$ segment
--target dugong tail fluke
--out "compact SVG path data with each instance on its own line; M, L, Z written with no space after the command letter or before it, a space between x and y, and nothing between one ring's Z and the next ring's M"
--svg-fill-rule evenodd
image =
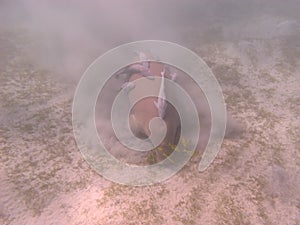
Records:
M150 72L150 62L146 60L149 60L144 52L135 52L138 54L139 58L139 60L144 61L140 63L135 63L126 67L118 71L115 75L116 78L119 78L121 74L125 74L126 77L125 78L126 81L130 79L130 77L134 74L140 74L145 77L149 79L153 79L152 75Z

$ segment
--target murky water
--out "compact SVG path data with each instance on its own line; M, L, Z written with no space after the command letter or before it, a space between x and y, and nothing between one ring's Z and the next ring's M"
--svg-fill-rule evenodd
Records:
M88 62L100 52L113 46L117 41L112 44L107 41L99 52L89 48L92 53L86 57L79 56L79 68L70 66L76 64L76 49L74 56L70 50L74 44L69 42L76 26L71 28L64 42L60 42L61 29L56 36L50 36L44 44L26 24L4 23L0 28L0 178L0 224L292 224L300 224L300 200L299 196L300 184L300 118L300 97L299 90L300 68L300 23L293 8L298 7L293 1L288 2L280 15L278 11L280 2L271 7L262 6L267 11L259 11L258 3L239 5L236 9L233 2L209 4L206 12L201 5L196 7L191 15L205 11L205 21L201 22L197 16L183 20L171 13L165 20L181 21L176 28L174 23L168 36L161 32L156 36L170 40L176 33L178 42L190 48L201 56L213 71L223 90L228 109L236 119L242 121L245 126L245 132L241 138L225 140L216 159L209 169L203 173L196 171L201 154L196 154L188 164L177 174L163 183L146 187L127 187L111 183L95 173L82 157L77 147L72 133L71 110L73 94L78 80L85 65L80 59ZM70 43L69 47L61 49L62 54L57 53L64 63L53 66L53 54L49 52L47 65L47 49L58 50L51 44ZM171 8L174 12L184 6L178 3L173 5L162 5L157 13ZM133 29L125 33L121 40L128 41ZM67 15L77 15L78 11L69 10ZM55 6L47 16L52 19ZM137 37L150 37L147 32ZM45 53L41 55L36 53L36 48ZM160 6L152 3L150 9ZM52 35L55 28L48 27ZM70 78L70 72L77 73ZM184 7L187 11L194 7ZM188 13L182 12L182 17ZM220 13L215 16L212 12Z

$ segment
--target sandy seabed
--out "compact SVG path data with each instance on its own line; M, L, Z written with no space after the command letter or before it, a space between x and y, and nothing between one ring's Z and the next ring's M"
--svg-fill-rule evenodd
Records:
M197 43L197 39L191 40L188 44L192 50L199 54L211 68L223 89L228 109L236 118L245 124L245 132L242 138L225 140L217 157L211 166L203 173L199 173L197 167L201 156L197 153L181 171L163 183L144 187L134 187L118 185L102 178L85 162L76 145L72 131L71 112L74 84L61 82L52 71L40 69L27 59L23 46L27 44L21 31L2 29L0 37L0 165L0 224L155 224L284 224L295 225L300 223L300 153L300 102L299 87L300 69L299 58L281 39L248 39L235 42Z

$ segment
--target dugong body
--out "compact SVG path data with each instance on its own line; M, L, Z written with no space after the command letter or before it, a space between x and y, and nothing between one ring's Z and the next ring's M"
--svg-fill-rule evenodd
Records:
M163 120L166 126L166 134L164 138L159 147L160 150L155 151L156 156L156 160L160 161L168 156L172 151L170 145L177 144L179 137L180 119L178 114L174 107L164 99L166 94L173 94L168 92L172 90L165 90L164 83L164 79L172 79L169 74L166 70L164 64L156 62L150 62L150 72L154 78L159 77L162 79L145 80L145 83L135 87L128 94L129 100L133 99L133 95L142 96L146 95L148 92L152 92L157 93L157 97L147 97L142 99L133 105L131 111L129 121L130 127L132 131L137 137L142 138L146 138L150 137L151 133L149 126L151 120L155 118L159 118ZM133 81L143 77L143 75L138 73L132 75L129 80L129 82L133 82ZM163 129L163 127L156 126L153 132L161 133L160 129Z

